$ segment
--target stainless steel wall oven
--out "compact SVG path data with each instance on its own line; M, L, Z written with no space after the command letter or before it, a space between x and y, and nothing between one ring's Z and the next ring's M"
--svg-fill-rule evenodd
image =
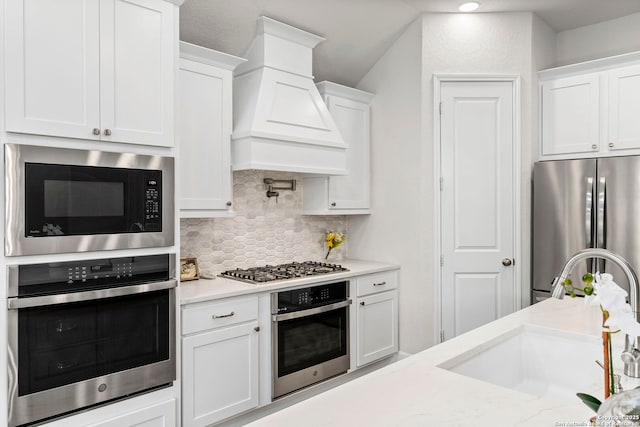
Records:
M348 297L349 282L344 281L336 283L322 284L310 287L283 291L272 294L273 380L273 397L275 398L348 371L349 367L349 306L352 302Z
M174 242L174 159L168 157L11 144L5 144L6 226L5 255L10 256L100 250L171 246Z
M8 297L9 426L13 427L57 416L116 399L169 385L176 379L175 344L175 256L171 254L89 260L8 266Z

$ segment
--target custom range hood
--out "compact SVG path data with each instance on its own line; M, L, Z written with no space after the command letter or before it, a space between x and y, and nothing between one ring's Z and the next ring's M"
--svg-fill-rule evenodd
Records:
M259 17L257 28L257 34L246 54L247 61L236 68L234 75L234 128L231 145L233 170L254 169L332 175L346 175L346 145L313 81L312 70L312 50L323 38L265 17Z

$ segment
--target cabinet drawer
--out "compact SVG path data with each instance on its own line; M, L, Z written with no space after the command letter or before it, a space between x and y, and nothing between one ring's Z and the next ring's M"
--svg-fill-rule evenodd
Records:
M357 296L362 296L397 288L398 276L398 271L387 271L383 272L364 276L357 278Z
M188 306L182 310L182 333L183 335L230 325L237 324L257 319L258 313L258 300L257 296L249 296L251 297L232 298L204 304L195 304L192 306Z

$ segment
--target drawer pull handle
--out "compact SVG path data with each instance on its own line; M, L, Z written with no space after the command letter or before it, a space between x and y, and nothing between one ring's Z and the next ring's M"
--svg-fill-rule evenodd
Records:
M382 286L386 285L386 281L384 281L380 283L373 283L373 286Z
M227 314L221 315L212 315L212 319L217 319L230 317L234 316L235 313L233 311Z
M72 361L62 362L57 362L56 367L59 370L66 370L75 367L79 365L79 363L76 359Z

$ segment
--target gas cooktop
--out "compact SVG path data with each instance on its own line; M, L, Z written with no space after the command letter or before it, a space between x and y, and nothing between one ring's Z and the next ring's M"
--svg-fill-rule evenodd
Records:
M295 262L273 266L269 265L244 269L238 269L225 271L219 274L221 277L225 277L250 283L263 283L273 281L282 280L319 275L349 270L337 264L333 264L311 261L304 262Z

